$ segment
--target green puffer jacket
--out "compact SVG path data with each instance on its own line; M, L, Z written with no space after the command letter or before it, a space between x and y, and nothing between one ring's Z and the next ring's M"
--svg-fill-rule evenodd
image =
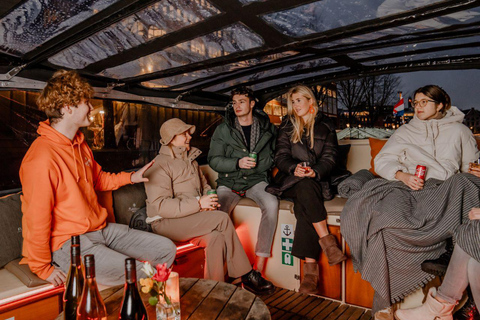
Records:
M276 136L276 129L274 125L270 123L268 115L261 110L253 109L253 116L259 120L260 128L260 137L253 151L257 153L257 164L255 168L249 169L239 169L237 165L238 160L249 155L249 151L243 139L242 133L235 128L235 114L233 108L228 108L225 115L224 122L217 127L211 139L210 148L208 155L208 160L210 167L218 173L217 185L223 185L237 191L243 191L248 189L258 183L263 181L268 182L269 171L273 165L273 161Z

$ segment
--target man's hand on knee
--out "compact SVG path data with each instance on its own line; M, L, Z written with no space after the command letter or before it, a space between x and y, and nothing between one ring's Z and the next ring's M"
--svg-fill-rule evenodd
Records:
M66 280L66 276L64 272L62 271L57 267L55 267L53 273L45 280L51 283L56 287L62 285Z

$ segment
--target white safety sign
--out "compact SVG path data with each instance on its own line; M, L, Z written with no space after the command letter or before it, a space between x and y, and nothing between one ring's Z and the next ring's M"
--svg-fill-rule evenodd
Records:
M282 251L284 251L291 252L292 250L293 243L293 239L286 238L282 238Z
M294 229L292 224L281 224L281 232L282 232L281 236L282 238L286 238L293 239L294 237Z
M287 265L293 266L293 257L290 253L286 252L282 252L282 264Z
M282 260L282 264L284 265L293 266L294 257L291 255L293 244L294 232L294 228L293 224L281 224L281 240Z

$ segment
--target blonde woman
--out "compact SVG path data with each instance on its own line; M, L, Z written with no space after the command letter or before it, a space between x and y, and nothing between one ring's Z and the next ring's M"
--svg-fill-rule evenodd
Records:
M326 255L331 266L346 260L346 256L341 251L334 236L329 233L326 221L327 213L323 203L322 186L328 186L328 184L319 182L326 181L335 165L338 145L336 134L333 126L323 114L319 112L317 102L311 90L305 86L297 86L288 91L288 115L280 125L276 146L275 163L279 171L274 180L274 184L267 187L267 191L285 198L294 199L294 210L297 220L292 251L293 255L305 261L304 268L304 278L301 283L299 291L305 293L317 293L319 276L318 261L322 249Z

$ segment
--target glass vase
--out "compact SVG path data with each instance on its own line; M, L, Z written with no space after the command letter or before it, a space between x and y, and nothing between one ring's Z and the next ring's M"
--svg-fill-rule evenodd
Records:
M169 278L166 282L166 284L164 287L165 293L169 299L165 299L163 294L159 292L158 302L156 306L156 320L181 320L180 302L179 279L179 275L175 272L171 272Z
M164 298L159 298L159 301L156 306L156 319L159 320L181 320L180 313L180 304L178 303L167 304L163 299Z

